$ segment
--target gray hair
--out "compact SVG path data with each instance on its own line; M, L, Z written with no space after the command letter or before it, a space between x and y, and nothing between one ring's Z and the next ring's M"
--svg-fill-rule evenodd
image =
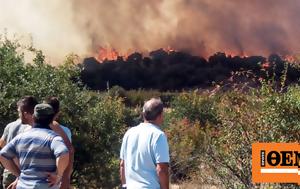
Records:
M143 116L146 121L152 121L156 119L163 111L163 105L162 101L158 98L151 98L150 100L146 101L143 107Z

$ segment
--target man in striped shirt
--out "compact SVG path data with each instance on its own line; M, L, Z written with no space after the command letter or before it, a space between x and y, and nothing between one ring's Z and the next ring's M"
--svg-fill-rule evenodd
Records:
M34 121L33 128L17 136L2 149L0 153L0 159L3 166L19 178L17 185L17 189L58 189L63 174L68 164L69 158L68 150L61 137L51 130L49 126L52 122L54 117L54 112L51 106L47 104L39 104L35 106L33 115ZM13 161L14 157L18 159L18 165Z

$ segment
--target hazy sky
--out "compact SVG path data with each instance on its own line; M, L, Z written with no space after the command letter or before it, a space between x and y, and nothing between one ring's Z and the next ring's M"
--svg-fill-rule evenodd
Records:
M59 60L69 53L73 52L83 56L93 55L100 46L114 48L121 52L134 51L149 51L164 47L169 47L179 50L186 50L198 55L208 55L218 51L252 54L287 53L300 53L300 44L298 40L300 36L300 0L294 0L176 0L150 0L146 1L136 0L53 0L46 1L36 0L0 0L0 31L4 34L4 27L9 34L15 34L33 42L34 46L43 50L45 54L55 60Z

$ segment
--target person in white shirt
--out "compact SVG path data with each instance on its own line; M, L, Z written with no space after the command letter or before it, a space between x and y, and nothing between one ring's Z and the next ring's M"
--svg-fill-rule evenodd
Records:
M144 122L135 127L133 127L126 132L123 139L120 154L120 174L123 188L134 189L140 188L157 189L169 189L169 149L166 135L160 128L163 122L163 105L160 99L153 98L147 101L143 107L143 114Z

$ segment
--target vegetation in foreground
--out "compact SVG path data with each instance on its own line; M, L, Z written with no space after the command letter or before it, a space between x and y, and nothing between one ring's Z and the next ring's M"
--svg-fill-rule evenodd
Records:
M65 62L56 68L46 64L42 52L32 48L28 49L34 53L35 57L30 64L26 64L22 52L27 50L16 42L1 38L0 49L0 122L2 130L6 124L17 118L16 105L17 100L25 95L34 95L40 100L48 96L58 96L62 103L62 113L60 122L71 127L76 156L73 177L73 184L80 188L111 188L119 185L118 170L118 158L120 143L126 129L139 121L140 106L145 98L149 95L162 97L168 107L166 111L164 129L167 134L170 145L172 182L177 183L185 181L192 181L199 185L214 185L223 188L298 188L292 184L281 185L277 184L261 185L254 185L251 180L251 144L258 141L263 142L298 142L300 137L300 86L292 86L285 88L285 80L283 76L278 88L278 82L274 88L272 81L262 81L260 89L252 89L246 93L236 89L221 93L215 92L201 93L197 91L177 93L162 93L155 91L148 92L142 91L126 91L121 88L115 88L102 92L93 92L86 89L79 79L80 71L76 63L76 56L71 55L67 57Z

